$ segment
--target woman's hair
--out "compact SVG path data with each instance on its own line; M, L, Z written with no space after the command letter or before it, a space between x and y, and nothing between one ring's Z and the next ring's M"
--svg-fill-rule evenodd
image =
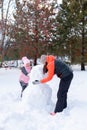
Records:
M43 67L43 72L44 74L48 72L47 65L48 63L46 61Z

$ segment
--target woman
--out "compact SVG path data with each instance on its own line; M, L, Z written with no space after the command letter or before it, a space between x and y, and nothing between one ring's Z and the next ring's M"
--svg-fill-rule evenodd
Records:
M47 73L47 77L43 79L42 79L38 82L43 83L45 83L51 80L55 74L60 78L59 88L57 94L57 100L54 112L50 113L51 115L55 115L58 111L58 113L63 111L63 108L64 110L67 106L67 93L71 83L73 76L73 72L69 66L62 61L58 59L57 59L52 55L47 55L49 56L43 55L41 57L41 61L44 65L43 70L44 73Z

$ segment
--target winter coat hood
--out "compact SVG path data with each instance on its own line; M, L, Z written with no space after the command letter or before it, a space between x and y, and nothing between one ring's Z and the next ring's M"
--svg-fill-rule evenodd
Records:
M48 55L50 56L46 56L46 61L47 63L51 62L55 60L55 57L52 55Z

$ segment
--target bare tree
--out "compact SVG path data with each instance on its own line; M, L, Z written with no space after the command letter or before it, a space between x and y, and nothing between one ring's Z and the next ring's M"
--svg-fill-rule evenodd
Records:
M1 26L0 29L1 34L0 45L0 49L1 51L0 52L2 62L4 59L4 51L5 43L7 28L8 17L11 1L12 3L12 0L8 0L8 4L6 0L0 0L0 12L1 10L0 15L1 15L0 26ZM5 2L6 2L6 3L5 4Z
M31 57L35 59L35 62L37 58L38 57L43 53L47 53L49 48L49 45L52 44L52 38L53 22L54 11L56 0L54 0L54 2L53 4L50 0L51 3L50 4L48 0L35 0L29 1L24 0L21 4L20 1L21 0L15 0L16 6L16 10L14 14L15 21L13 25L13 28L11 27L10 37L15 39L15 43L17 44L18 48L20 48L19 53L22 53L19 55L24 55L23 51L26 55ZM25 49L27 51L24 51ZM36 61L35 63L36 65Z

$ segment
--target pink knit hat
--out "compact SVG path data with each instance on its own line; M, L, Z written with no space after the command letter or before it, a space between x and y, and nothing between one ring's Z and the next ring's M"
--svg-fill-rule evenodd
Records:
M25 66L27 63L30 63L29 59L25 56L21 58L23 59L22 60Z

